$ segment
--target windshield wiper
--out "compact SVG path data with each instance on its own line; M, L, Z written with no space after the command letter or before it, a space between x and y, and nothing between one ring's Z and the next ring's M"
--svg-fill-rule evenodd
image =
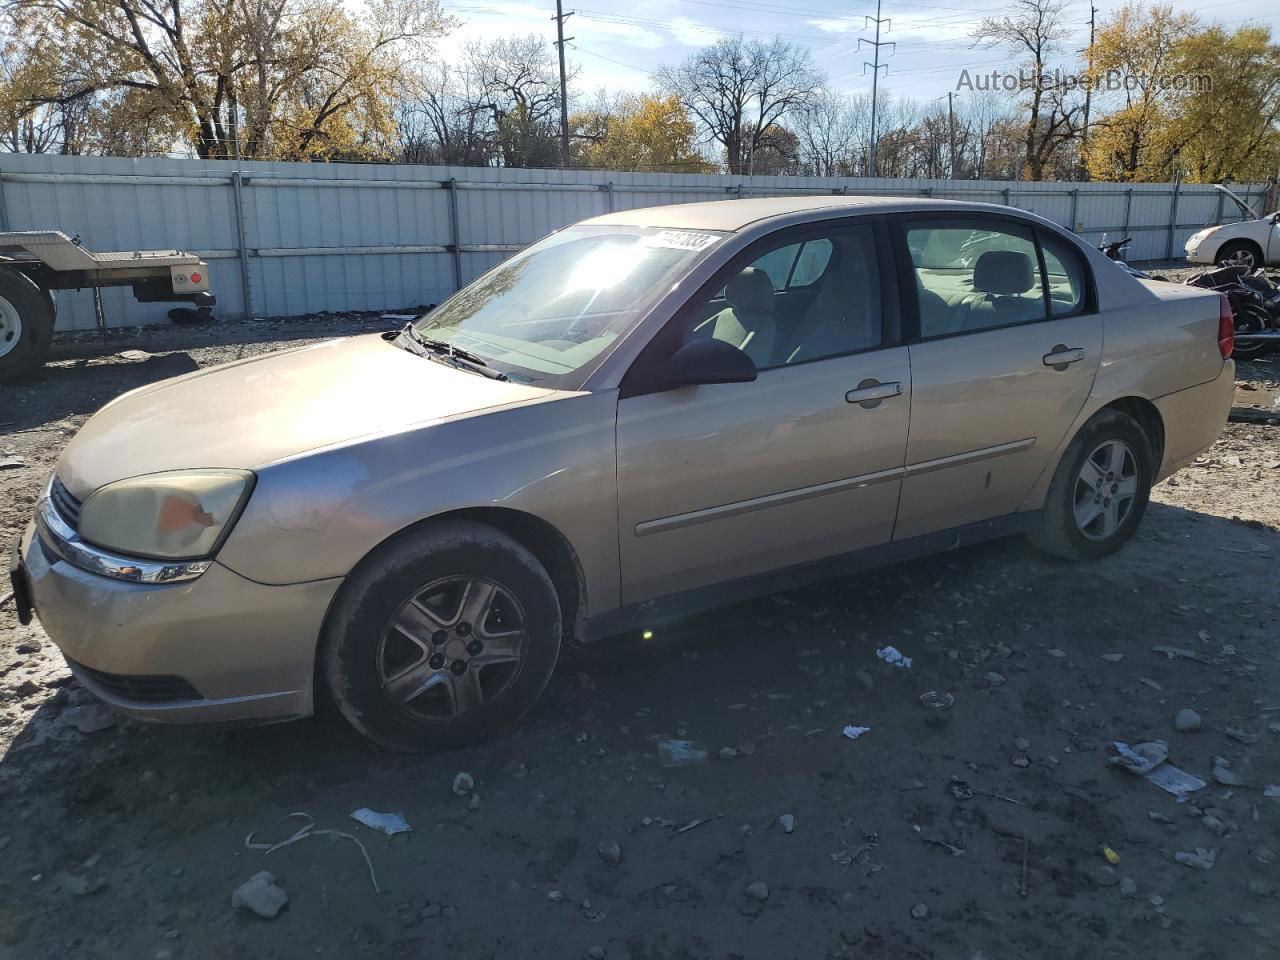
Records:
M400 334L427 351L432 355L448 361L453 361L453 365L461 367L495 380L508 381L507 375L490 367L484 359L470 352L455 346L446 341L425 337L414 328L412 324L406 324Z

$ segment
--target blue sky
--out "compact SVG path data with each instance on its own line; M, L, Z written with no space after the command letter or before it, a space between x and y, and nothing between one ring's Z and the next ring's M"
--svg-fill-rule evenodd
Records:
M677 63L698 47L733 33L765 38L776 34L810 46L817 65L828 74L832 86L854 92L869 92L871 79L861 64L872 57L870 47L857 51L859 36L872 37L874 27L864 23L864 15L875 16L875 0L803 0L795 5L778 0L649 0L643 3L623 3L616 0L586 0L582 6L565 2L565 11L574 11L565 29L573 37L567 55L581 70L579 88L589 92L602 85L617 90L643 90L649 87L649 75L659 64ZM968 35L983 16L998 15L1009 8L995 0L980 0L973 6L950 0L931 3L884 0L881 16L891 21L880 39L897 42L895 48L882 48L882 60L890 65L883 81L894 94L926 101L953 91L961 69L987 72L1012 66L1003 51L971 47ZM445 0L445 8L462 26L441 44L442 55L451 60L466 41L508 33L537 33L554 40L554 1ZM1250 21L1280 25L1280 0L1214 0L1197 6L1175 2L1175 8L1199 14L1202 23L1217 21L1234 27ZM1088 38L1089 0L1072 0L1064 14L1073 35L1063 44L1065 53L1085 47ZM1096 0L1100 23L1120 3Z

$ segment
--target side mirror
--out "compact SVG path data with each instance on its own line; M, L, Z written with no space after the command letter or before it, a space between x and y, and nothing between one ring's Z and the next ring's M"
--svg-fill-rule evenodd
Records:
M664 386L674 386L750 382L757 379L757 367L746 353L726 342L710 338L700 338L691 341L680 347L658 370L658 379Z

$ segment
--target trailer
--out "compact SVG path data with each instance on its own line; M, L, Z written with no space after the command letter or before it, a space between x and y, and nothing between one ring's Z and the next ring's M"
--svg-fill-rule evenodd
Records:
M197 256L177 251L134 251L95 253L60 231L0 232L0 384L32 374L47 359L56 318L55 290L93 289L98 327L105 332L100 293L101 287L130 286L138 302L185 302L193 304L197 318L210 318L215 299L209 289L208 265Z

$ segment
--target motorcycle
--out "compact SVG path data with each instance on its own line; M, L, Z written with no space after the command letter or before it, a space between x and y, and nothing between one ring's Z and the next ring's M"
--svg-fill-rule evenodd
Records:
M1235 318L1236 341L1232 354L1234 359L1255 359L1280 347L1280 288L1261 269L1251 272L1247 266L1227 265L1214 269L1198 273L1184 281L1189 285L1217 291L1226 295Z
M1139 279L1156 280L1166 281L1166 277L1147 273L1131 266L1124 260L1123 251L1133 241L1130 236L1117 241L1108 241L1106 233L1104 233L1097 249L1132 276Z

